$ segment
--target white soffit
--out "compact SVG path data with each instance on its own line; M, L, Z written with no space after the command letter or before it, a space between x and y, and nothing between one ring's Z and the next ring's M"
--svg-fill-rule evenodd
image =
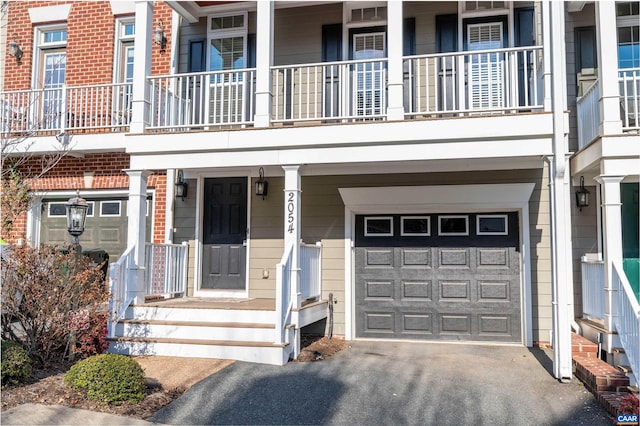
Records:
M352 188L338 188L346 207L355 213L407 212L422 211L456 211L485 210L509 208L521 208L527 205L535 185L534 183L516 183L512 184L456 185L421 186L368 187Z
M30 21L35 24L46 22L67 21L71 8L72 4L65 4L63 5L49 6L34 8L29 8L28 13L29 11Z
M110 0L110 4L113 15L117 15L130 14L135 13L135 1L126 1Z

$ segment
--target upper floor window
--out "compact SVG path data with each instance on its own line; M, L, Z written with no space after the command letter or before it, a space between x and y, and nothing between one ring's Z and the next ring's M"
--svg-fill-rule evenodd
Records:
M124 82L129 83L133 81L134 48L135 26L134 17L117 19L116 29L117 33L117 44L115 65L116 67L115 74L116 78L116 82Z
M620 69L636 68L640 67L640 2L625 2L616 4L617 22L618 52L618 65Z
M208 65L209 70L214 71L241 69L246 67L247 33L247 13L240 14L209 17L208 44L209 44Z
M66 56L67 30L66 26L46 26L44 27L36 27L34 40L36 40L33 75L34 87L43 90L38 106L42 111L42 120L41 127L49 129L55 129L60 127L62 118L62 108L63 96L62 89L65 83L66 75Z

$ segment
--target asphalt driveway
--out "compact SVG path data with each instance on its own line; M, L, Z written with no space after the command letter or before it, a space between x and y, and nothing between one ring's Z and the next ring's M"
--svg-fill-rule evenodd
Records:
M551 352L519 347L424 343L368 342L356 341L346 350L331 358L316 363L290 363L283 367L237 362L200 382L149 420L165 424L308 424L374 425L611 425L612 421L590 393L576 380L566 384L559 383L549 374Z

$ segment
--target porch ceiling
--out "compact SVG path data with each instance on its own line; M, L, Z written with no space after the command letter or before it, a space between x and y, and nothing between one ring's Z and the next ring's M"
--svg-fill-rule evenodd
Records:
M215 12L226 12L240 10L256 11L256 1L168 1L167 4L190 23L198 22L199 18ZM331 1L276 1L274 6L276 9L281 8L289 8L303 6L311 6L316 4L339 3Z

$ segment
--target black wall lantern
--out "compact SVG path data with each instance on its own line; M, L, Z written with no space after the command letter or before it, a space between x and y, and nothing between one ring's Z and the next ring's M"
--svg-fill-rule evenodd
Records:
M159 26L157 26L153 32L153 38L152 36L153 43L159 45L161 50L164 51L166 47L167 41L167 39L164 30L164 26L162 20L160 20L160 22Z
M584 178L582 175L580 178L580 186L578 190L576 190L576 203L577 207L579 207L581 212L583 207L588 207L589 203L589 196L590 192L584 187Z
M15 57L17 62L21 62L20 61L23 55L23 53L16 39L14 39L8 43L8 49L7 51L9 55Z
M79 238L85 230L85 225L88 207L87 201L79 196L79 189L76 195L76 197L69 199L66 205L67 216L68 232L73 238L76 246L79 244Z
M268 191L268 183L264 178L264 171L262 167L260 167L259 172L259 178L256 182L255 187L255 194L258 196L262 196L263 201L266 195L267 197Z
M177 175L177 180L175 183L175 196L176 198L180 197L184 202L184 198L187 196L188 190L188 185L187 183L184 179L183 172L182 170L178 170Z

